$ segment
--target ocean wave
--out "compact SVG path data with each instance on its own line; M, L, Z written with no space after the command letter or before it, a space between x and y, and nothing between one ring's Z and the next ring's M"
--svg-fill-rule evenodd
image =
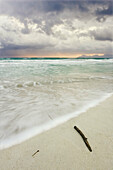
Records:
M35 127L29 129L29 128L25 130L23 129L19 129L22 131L18 134L17 135L18 129L11 135L13 136L11 136L7 139L0 142L0 148L1 150L12 146L20 143L26 140L27 140L32 137L43 132L55 127L75 117L87 111L88 109L93 107L97 105L113 95L113 93L109 93L111 94L107 94L95 100L94 100L83 107L74 112L68 114L63 116L61 116L53 120L53 119L49 122L45 123L38 127L35 126Z
M36 134L53 127L68 120L69 119L76 116L80 114L97 103L109 96L113 91L113 65L112 60L84 60L80 59L76 60L72 59L64 60L60 60L7 60L6 61L0 60L1 65L0 70L0 117L1 121L0 126L0 140L1 144L0 147L3 148L19 143L31 137Z

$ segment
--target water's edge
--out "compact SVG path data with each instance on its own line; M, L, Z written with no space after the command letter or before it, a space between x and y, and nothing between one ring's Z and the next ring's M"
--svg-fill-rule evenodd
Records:
M39 135L37 134L41 134L41 133L56 127L59 125L60 125L80 115L81 114L85 113L87 111L91 108L95 107L112 96L113 94L113 93L110 93L105 96L101 97L97 100L94 100L93 103L90 104L85 106L81 109L80 109L77 111L67 115L59 117L59 118L52 120L52 122L50 123L46 123L46 124L41 126L37 128L38 127L33 128L28 131L24 131L26 132L20 134L16 139L12 137L11 140L7 141L2 144L1 142L0 146L0 150L6 149L13 146L21 143L33 137Z

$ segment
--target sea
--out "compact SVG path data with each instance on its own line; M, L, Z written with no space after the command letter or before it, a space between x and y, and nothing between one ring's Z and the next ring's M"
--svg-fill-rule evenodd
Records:
M67 121L72 118L85 113L88 109L97 105L112 95L113 95L113 59L47 59L27 59L23 58L19 59L11 58L5 59L0 59L0 149L4 149L14 145L22 142L36 135L54 127Z

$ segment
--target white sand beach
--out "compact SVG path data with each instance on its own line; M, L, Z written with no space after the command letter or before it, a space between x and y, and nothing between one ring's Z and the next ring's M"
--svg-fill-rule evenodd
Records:
M37 136L26 141L22 143L1 151L0 152L0 170L112 170L113 168L113 96L101 103L95 107L91 108L86 112L71 120L50 130L38 135ZM73 128L75 125L82 130L84 134L88 139L89 144L90 144L93 151L89 152L81 137L75 129ZM37 151L38 150L40 151L33 157L33 153Z

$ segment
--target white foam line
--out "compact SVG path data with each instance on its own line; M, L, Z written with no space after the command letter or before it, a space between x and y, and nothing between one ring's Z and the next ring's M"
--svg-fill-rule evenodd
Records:
M52 121L51 123L48 123L37 128L37 127L31 129L26 131L27 132L24 132L15 137L16 136L14 136L0 144L0 150L5 149L7 148L23 142L41 133L57 126L75 117L76 117L82 113L86 112L89 109L96 106L97 105L113 95L113 93L109 93L111 94L107 94L106 96L102 97L98 100L93 101L93 103L92 103L88 105L87 105L81 109L75 112L69 114L65 116L63 116L53 120Z

